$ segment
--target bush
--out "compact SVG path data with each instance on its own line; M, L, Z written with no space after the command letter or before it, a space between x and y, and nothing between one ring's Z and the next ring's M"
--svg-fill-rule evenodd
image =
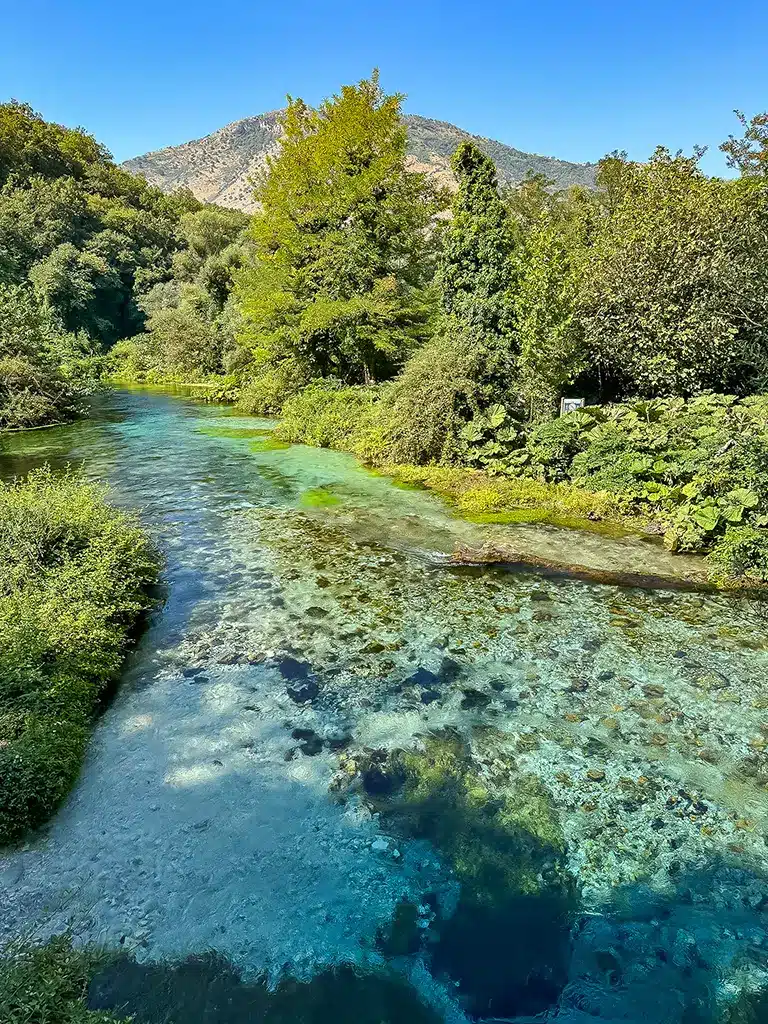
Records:
M56 480L46 468L21 481L0 486L0 772L0 845L12 841L48 818L77 779L98 697L117 676L136 620L151 604L149 593L159 574L158 556L133 518L105 504L103 490L72 474Z
M308 377L305 369L299 362L291 358L286 358L265 368L263 372L247 380L242 386L237 407L248 414L265 416L279 415L286 401L298 393L308 382Z
M720 585L727 586L733 583L762 586L768 583L768 530L749 527L728 526L724 535L718 542L709 557L713 576Z
M454 337L439 336L416 352L406 364L402 374L391 383L384 392L382 415L386 422L389 439L388 458L394 462L422 464L455 461L460 448L459 434L463 426L492 402L497 396L495 377L503 378L503 357L467 335L462 334Z
M359 452L359 446L375 418L378 401L378 390L373 387L360 386L346 387L335 381L325 381L312 384L286 402L283 408L283 418L279 428L279 436L288 442Z

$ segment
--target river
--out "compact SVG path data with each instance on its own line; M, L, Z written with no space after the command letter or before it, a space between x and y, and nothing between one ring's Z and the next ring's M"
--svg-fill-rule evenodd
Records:
M0 938L71 931L77 940L119 945L134 958L93 986L93 1006L129 1006L142 1020L216 1024L243 1020L368 1020L360 1007L379 1000L379 1021L549 1020L697 1024L768 1019L768 621L764 604L730 596L603 585L565 576L447 564L454 546L482 541L485 528L460 521L433 495L396 486L342 454L274 443L270 424L162 391L134 390L99 396L91 418L65 427L16 435L3 443L0 471L6 478L47 462L60 472L70 463L109 485L114 502L137 510L165 554L167 595L129 659L119 691L96 727L81 780L52 823L23 847L0 854ZM624 557L633 565L666 557L641 543L537 527L504 527L532 547L572 560ZM162 966L192 956L185 971Z

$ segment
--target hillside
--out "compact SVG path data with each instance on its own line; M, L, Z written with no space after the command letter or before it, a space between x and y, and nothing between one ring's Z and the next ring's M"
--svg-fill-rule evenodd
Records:
M249 181L264 164L267 154L275 150L279 134L279 110L234 122L203 138L177 146L169 147L128 160L123 166L134 172L143 174L149 182L167 191L186 185L201 200L248 211L253 208ZM409 136L409 157L412 168L432 174L448 185L451 180L449 165L450 155L463 139L473 139L495 161L502 182L512 184L520 181L528 170L544 173L560 188L575 184L593 186L596 169L595 164L580 164L523 152L500 142L474 136L451 124L414 115L405 115Z

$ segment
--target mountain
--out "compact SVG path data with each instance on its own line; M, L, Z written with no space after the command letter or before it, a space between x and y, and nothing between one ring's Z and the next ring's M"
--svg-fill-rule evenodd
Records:
M135 173L143 174L149 182L167 191L186 185L200 200L247 211L254 209L250 180L264 165L268 154L276 150L280 133L280 111L274 111L236 121L201 139L155 151L126 161L123 166ZM472 135L449 123L411 115L404 115L409 141L409 166L434 176L443 184L451 185L450 156L462 140L471 139L496 162L501 182L511 184L519 182L529 170L545 174L560 188L575 184L593 187L597 165L576 163L523 152L500 142Z

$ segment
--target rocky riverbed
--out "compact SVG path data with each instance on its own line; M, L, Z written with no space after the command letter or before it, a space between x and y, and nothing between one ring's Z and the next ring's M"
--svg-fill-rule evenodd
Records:
M98 726L82 782L44 835L0 857L1 932L8 937L31 931L40 937L70 928L78 938L119 944L148 966L213 949L253 984L257 978L311 980L348 963L365 972L393 971L439 1019L617 1021L677 1024L760 1021L768 985L768 621L765 605L741 597L604 583L501 566L450 564L456 546L479 543L482 527L458 522L432 496L397 489L334 452L251 449L244 422L178 399L138 394L110 397L104 421L40 435L5 465L84 458L90 474L111 478L119 499L141 507L168 554L169 601L137 649L122 690ZM582 542L581 561L616 569L616 549L593 536ZM144 985L126 973L99 988L100 1006ZM551 558L579 542L526 526ZM633 553L644 541L618 542ZM401 1019L422 1019L413 1007Z

